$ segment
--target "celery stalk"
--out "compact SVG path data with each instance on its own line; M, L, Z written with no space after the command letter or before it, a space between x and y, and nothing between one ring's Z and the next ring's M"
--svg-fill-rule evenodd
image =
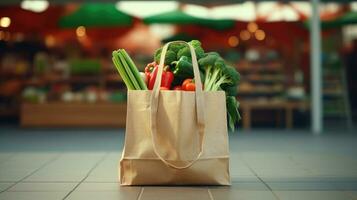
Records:
M129 90L135 90L135 88L130 80L130 79L127 74L122 63L120 61L117 56L117 52L115 51L113 51L112 55L112 59L114 64L116 68L123 80Z
M129 67L124 57L120 52L120 49L117 53L117 55L123 65L124 68L128 76L128 77L131 81L133 85L135 90L141 90L140 85L139 85L137 80L133 74L133 70Z
M119 52L124 58L126 61L132 72L135 77L136 80L139 85L141 90L146 90L148 89L146 84L145 83L142 79L140 75L138 70L133 61L124 49L120 49Z

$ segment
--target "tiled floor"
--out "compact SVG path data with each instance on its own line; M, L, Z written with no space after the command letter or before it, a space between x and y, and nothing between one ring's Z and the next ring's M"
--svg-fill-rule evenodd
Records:
M314 136L305 131L288 132L284 131L255 131L230 135L232 187L226 187L135 187L119 187L117 179L117 165L123 143L123 132L119 130L36 130L32 129L0 128L0 200L42 200L62 199L75 200L135 199L144 200L179 200L183 199L202 200L233 200L277 199L284 200L357 200L357 134L338 132L327 132L320 136Z

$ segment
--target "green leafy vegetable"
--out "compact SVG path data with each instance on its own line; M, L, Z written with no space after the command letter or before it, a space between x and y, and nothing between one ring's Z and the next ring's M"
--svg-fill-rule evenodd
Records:
M205 54L203 48L201 46L201 42L197 40L193 40L189 42L193 47L195 51L197 59L203 58ZM177 53L177 59L182 58L180 57L185 56L191 58L191 55L190 50L188 46L184 46L184 47L180 49Z
M227 115L228 127L230 131L234 131L235 130L235 126L236 122L240 120L241 118L240 114L238 110L239 106L239 102L237 101L235 96L227 96L226 99Z
M176 61L176 54L175 52L171 50L167 50L165 58L164 65L168 65L175 61ZM161 53L162 49L161 48L159 49L155 52L154 59L154 61L159 64L160 63Z
M234 131L235 125L240 119L240 116L238 110L238 103L235 97L237 93L237 86L240 80L240 74L236 70L236 69L230 66L226 65L224 60L220 57L218 53L214 52L206 53L204 57L198 60L199 65L205 69L205 78L204 87L205 91L214 91L225 90L227 98L226 101L228 126L230 131Z
M237 94L237 86L240 80L240 75L235 68L227 65L222 57L216 52L207 52L206 54L201 46L201 42L197 40L193 40L189 42L193 47L197 56L201 79L204 84L204 91L217 91L221 90L225 91L226 95L227 118L229 131L234 131L235 125L241 118L239 112L238 113L239 104L235 97ZM174 79L172 85L173 86L181 85L185 79L194 77L191 54L189 47L183 44L176 43L169 45L165 60L165 65L168 65L174 74ZM155 52L154 61L159 64L162 49L162 47Z

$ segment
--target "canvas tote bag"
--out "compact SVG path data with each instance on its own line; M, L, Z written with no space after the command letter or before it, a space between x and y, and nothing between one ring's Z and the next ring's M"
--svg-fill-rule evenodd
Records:
M230 185L228 137L227 132L225 93L223 91L213 92L203 91L195 51L191 45L181 40L168 43L163 47L158 72L153 90L128 90L126 131L124 147L119 167L119 176L121 185ZM183 43L189 46L191 54L195 81L196 91L160 91L161 80L165 56L169 45L174 43Z

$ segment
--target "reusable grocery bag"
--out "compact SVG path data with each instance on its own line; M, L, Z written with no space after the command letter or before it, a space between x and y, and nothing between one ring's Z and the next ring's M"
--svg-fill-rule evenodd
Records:
M174 41L166 44L163 48L155 84L153 90L128 90L125 143L119 168L119 176L121 185L230 185L228 137L227 131L225 93L221 91L215 92L207 92L202 90L202 84L196 56L194 49L190 44L180 41ZM196 91L190 91L160 90L161 80L165 56L169 45L175 43L183 43L189 46L191 54L195 81Z

